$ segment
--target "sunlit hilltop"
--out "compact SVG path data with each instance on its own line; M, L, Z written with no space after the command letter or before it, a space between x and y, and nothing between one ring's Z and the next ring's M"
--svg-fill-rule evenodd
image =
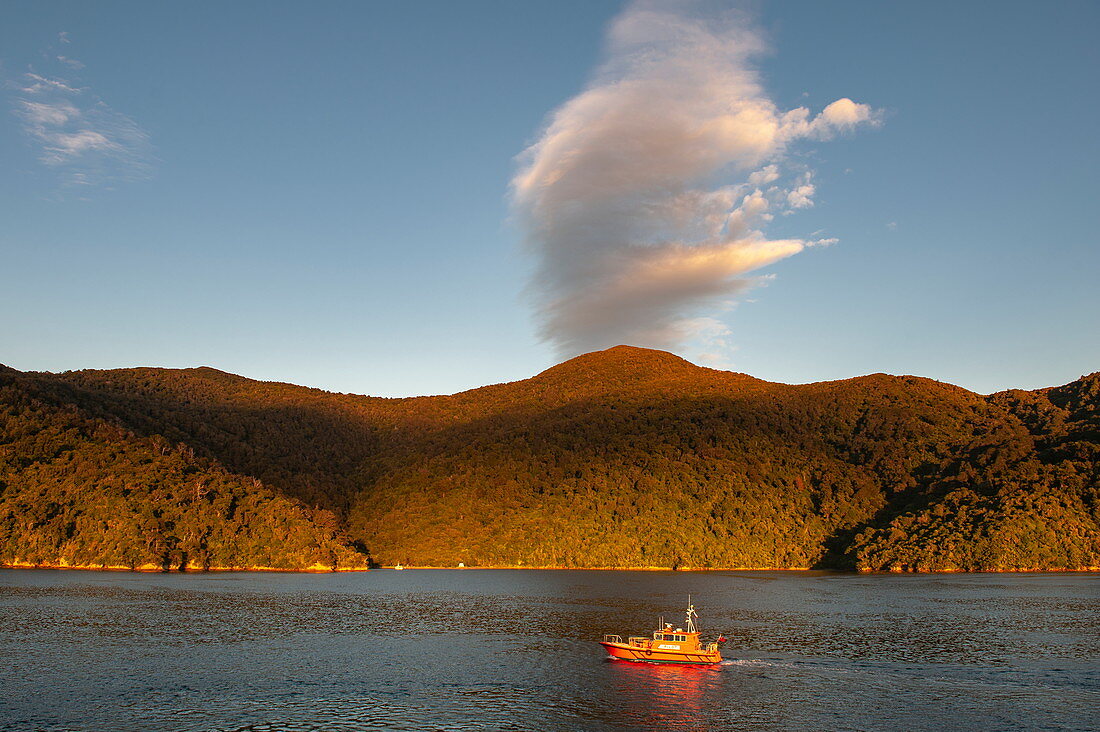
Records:
M5 563L162 568L364 566L369 562L425 566L845 568L911 570L1071 569L1100 565L1096 463L1100 373L1057 388L983 396L929 379L878 374L840 381L788 386L697 366L666 352L622 346L573 358L526 380L444 396L385 400L236 377L213 369L132 369L52 374L2 371L0 542Z

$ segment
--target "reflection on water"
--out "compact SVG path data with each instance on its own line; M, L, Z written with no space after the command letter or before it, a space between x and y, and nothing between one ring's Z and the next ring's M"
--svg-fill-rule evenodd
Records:
M707 729L703 722L709 718L706 704L708 699L720 697L720 685L725 679L723 666L697 666L642 664L608 660L611 690L625 718L634 726L645 729L664 730L684 730Z
M970 729L1100 728L1100 600L1096 575L1015 575L873 576L821 573L498 571L405 571L341 575L245 574L167 575L31 571L0 571L0 730L324 730L415 729L479 730ZM723 665L694 667L609 662L595 641L605 633L646 634L660 616L674 617L692 594L705 637L728 636Z

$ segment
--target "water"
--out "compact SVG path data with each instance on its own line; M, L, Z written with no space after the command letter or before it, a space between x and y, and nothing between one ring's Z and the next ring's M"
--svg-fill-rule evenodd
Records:
M977 575L875 576L821 573L414 570L333 575L257 574L166 575L0 570L0 730L756 730L1100 729L1100 575ZM648 634L661 614L679 626L688 593L692 594L705 635L727 634L724 665L709 667L651 666L608 661L594 641L605 633Z

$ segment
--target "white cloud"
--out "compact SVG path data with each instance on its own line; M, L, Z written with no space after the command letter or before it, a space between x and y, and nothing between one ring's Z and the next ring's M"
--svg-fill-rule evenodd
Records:
M25 76L27 86L21 87L21 89L24 93L33 95L38 94L58 93L65 94L80 94L82 90L69 85L67 82L61 79L45 77L29 71Z
M81 112L73 105L64 101L54 103L38 102L21 100L22 114L23 119L36 131L48 127L59 127L78 117Z
M842 98L826 106L819 117L823 120L822 125L830 127L835 130L850 129L862 122L872 121L876 116L871 107L865 104L856 103L847 98Z
M695 352L691 354L694 361L716 368L729 369L734 365L730 357L735 348L729 339L733 332L725 323L715 317L704 316L683 320L685 340L697 345Z
M770 164L761 169L750 174L747 181L749 185L756 186L766 185L777 180L780 176L778 166L774 164Z
M868 105L854 102L847 98L842 98L826 106L823 111L816 116L812 116L810 110L800 107L782 114L781 134L785 139L790 140L804 137L814 139L827 140L839 133L847 132L864 123L876 126L881 124L881 113Z
M43 161L52 165L62 165L82 155L95 151L113 151L118 149L118 144L113 142L101 133L92 130L84 129L73 133L57 132L47 133L42 136L45 143Z
M787 192L786 199L787 205L792 209L800 209L812 207L814 204L813 197L816 192L816 187L810 182L812 177L808 172L801 177L796 186L791 189Z
M152 150L147 133L132 119L113 109L87 89L64 77L33 72L25 73L16 95L14 112L21 120L23 130L38 147L40 161L60 174L62 182L68 185L91 186L147 177L152 169ZM72 68L82 67L79 61L58 55L59 61ZM64 43L69 43L64 33L59 38Z
M801 139L824 139L878 118L869 106L841 98L814 117L806 107L784 112L766 95L751 60L767 48L760 35L739 12L702 18L653 3L637 1L614 20L607 37L607 58L585 90L555 110L540 138L522 154L512 186L514 206L538 265L530 286L541 336L565 356L620 343L668 348L704 338L695 324L761 281L752 272L825 240L769 239L763 231L775 212L810 207L815 190L806 171L786 186L780 182L788 148Z

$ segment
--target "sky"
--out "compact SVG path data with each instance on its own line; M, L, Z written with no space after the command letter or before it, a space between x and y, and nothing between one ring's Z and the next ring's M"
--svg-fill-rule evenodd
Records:
M579 0L566 2L85 3L8 1L0 5L0 363L22 370L206 365L250 377L379 396L435 394L526 378L571 355L620 343L665 348L698 363L792 384L881 372L927 376L981 392L1057 385L1100 369L1100 135L1100 7L1097 3L633 2Z

